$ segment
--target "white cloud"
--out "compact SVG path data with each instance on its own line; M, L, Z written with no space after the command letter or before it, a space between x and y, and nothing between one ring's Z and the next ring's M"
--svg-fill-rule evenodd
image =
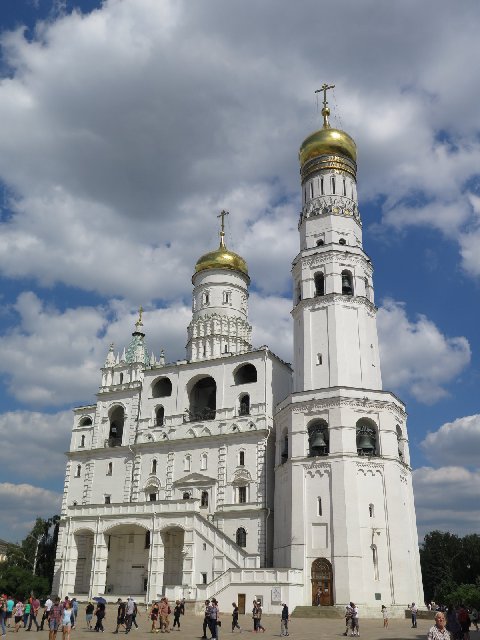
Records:
M458 465L478 467L479 463L478 451L480 450L480 414L458 418L452 422L443 424L437 431L428 433L421 445L428 460L437 465Z
M2 507L2 537L14 542L22 540L35 523L37 517L47 518L60 512L61 494L26 483L16 484L9 482L0 482L0 503Z
M398 390L407 390L420 402L430 404L447 395L446 385L453 382L470 361L470 345L465 337L448 337L441 333L437 326L425 316L420 314L414 322L409 319L403 304L392 300L385 300L377 315L384 388L392 388Z
M427 532L435 529L448 531L462 535L478 530L478 523L480 519L480 470L470 471L459 466L447 466L439 468L422 467L413 471L413 479L419 536L421 540Z

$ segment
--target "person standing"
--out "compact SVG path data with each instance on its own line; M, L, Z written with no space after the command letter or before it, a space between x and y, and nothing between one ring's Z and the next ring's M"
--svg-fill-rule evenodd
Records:
M209 617L208 614L208 610L210 605L210 601L209 600L205 600L204 607L205 607L204 612L204 618L202 627L203 631L202 639L200 640L207 640L206 629L207 631Z
M62 608L60 602L60 598L56 596L55 601L50 609L48 617L49 640L55 640L57 633L58 629L60 625L62 614Z
M96 623L94 629L95 632L104 632L103 621L104 620L106 616L105 609L105 604L101 602L97 604L97 607L95 612L96 620L97 618Z
M0 624L2 640L6 637L6 624L7 602L7 598L5 594L0 597Z
M208 609L209 621L208 625L212 636L211 640L218 640L219 615L218 601L213 597L210 602L210 605Z
M463 640L470 640L470 632L469 634L471 624L471 620L467 609L465 605L461 604L459 609L458 616L458 621L460 625L462 633Z
M345 631L343 634L344 636L348 636L348 631L351 626L352 610L351 603L350 603L346 605L345 612L345 622L346 626Z
M27 631L30 631L32 626L32 622L35 622L36 630L39 631L39 625L37 619L38 612L40 608L40 602L33 594L30 600L30 606L29 623Z
M172 630L173 630L176 626L178 631L180 631L180 622L181 608L181 604L180 600L177 600L175 604L174 611L173 610L174 618Z
M86 606L85 612L87 628L90 632L92 630L92 626L91 622L93 617L94 607L93 602L89 601Z
M351 636L355 636L359 637L360 636L359 629L359 611L357 606L352 602L350 604L352 608L352 616L351 620L352 630Z
M288 628L289 616L289 612L288 607L286 603L283 603L282 607L281 618L281 636L289 636Z
M417 615L418 609L415 603L413 602L410 608L411 614L412 628L417 628Z
M237 605L235 602L231 604L233 608L232 615L232 632L233 634L235 628L239 629L240 632L242 630L241 629L238 622L239 614L239 610Z
M385 605L382 605L381 611L382 611L383 620L383 624L384 628L388 628L389 620L388 610L387 609Z
M47 627L48 625L48 618L50 610L53 605L53 600L52 602L50 595L45 602L44 604L44 608L42 617L40 625L40 630L43 631L45 621L47 621Z
M427 635L427 640L451 640L451 636L449 632L446 628L446 621L443 612L438 611L435 616L435 625L430 628Z
M132 616L132 625L135 626L136 629L138 629L138 623L136 622L136 618L138 613L138 609L137 604L135 600L133 600L134 608L134 610Z
M263 610L262 611L261 601L257 599L257 631L262 630L260 631L265 632L265 628L263 626L261 622Z
M31 608L30 599L26 599L24 603L23 623L23 627L26 628L30 616Z
M18 632L18 631L23 620L24 610L24 606L23 602L19 599L18 600L13 611L15 626L15 632L19 633Z
M169 612L170 608L168 603L168 599L165 597L163 597L160 602L159 610L160 622L160 633L169 633Z
M74 597L71 601L71 612L72 619L71 621L72 625L72 629L75 629L76 621L78 614L78 603L76 598Z
M126 632L127 634L131 631L132 623L133 616L135 608L135 604L132 597L128 596L125 610L125 614Z
M150 618L152 622L151 630L151 634L152 633L158 632L157 626L157 622L159 617L159 607L158 602L154 601L152 605L150 612Z
M63 640L70 640L70 637L72 625L72 618L73 608L70 602L66 601L63 608L62 617L62 626Z
M7 603L6 601L7 607L7 613L6 617L7 623L7 628L10 628L10 623L13 613L14 604L15 604L13 599L11 596L7 598Z

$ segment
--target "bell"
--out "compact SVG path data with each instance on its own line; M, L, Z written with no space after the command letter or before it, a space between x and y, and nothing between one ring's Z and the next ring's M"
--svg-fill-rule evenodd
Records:
M367 455L372 455L375 450L375 437L367 433L360 433L357 438L357 449L363 453Z
M327 444L325 440L323 431L317 431L313 436L310 443L310 448L313 454L317 455L326 453L327 448Z
M352 287L351 284L350 279L347 275L343 275L342 278L342 294L345 295L352 295L353 293Z

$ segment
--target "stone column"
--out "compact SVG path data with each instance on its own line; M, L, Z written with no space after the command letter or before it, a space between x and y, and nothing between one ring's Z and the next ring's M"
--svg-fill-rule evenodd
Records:
M92 566L89 593L104 594L106 586L106 577L108 558L108 550L106 536L99 526L94 538L94 544L92 558Z
M147 588L147 598L149 602L155 599L162 593L164 568L164 549L158 520L155 523L155 528L151 533L151 545L149 559L149 578Z

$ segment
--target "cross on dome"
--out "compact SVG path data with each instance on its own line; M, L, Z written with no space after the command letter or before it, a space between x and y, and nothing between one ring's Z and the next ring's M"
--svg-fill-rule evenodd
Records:
M330 110L328 106L327 95L327 90L334 89L336 85L329 85L325 82L320 89L315 90L316 94L323 91L323 104L322 115L324 119L323 124L324 128L330 128L330 124L328 118L330 114Z
M225 216L229 215L229 211L222 210L220 214L216 217L221 219L220 241L220 246L223 247L225 246Z

